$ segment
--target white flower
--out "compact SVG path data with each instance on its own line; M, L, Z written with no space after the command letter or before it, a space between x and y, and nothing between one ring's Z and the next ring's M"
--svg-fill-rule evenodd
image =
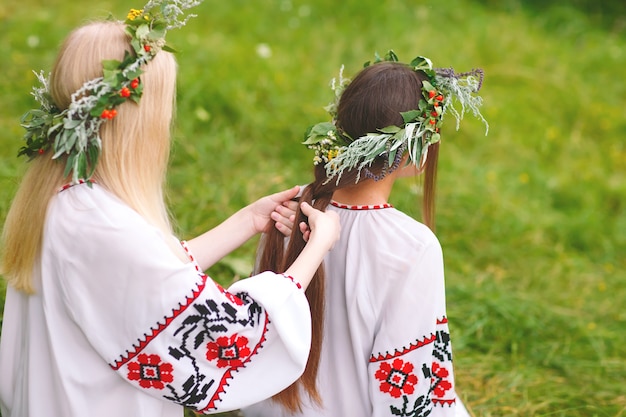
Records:
M272 55L272 51L268 44L264 44L266 43L261 43L256 46L256 53L260 58L267 59L271 57Z

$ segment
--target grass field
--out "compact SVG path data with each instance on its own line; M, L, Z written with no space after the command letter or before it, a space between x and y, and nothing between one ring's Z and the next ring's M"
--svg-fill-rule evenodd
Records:
M200 16L168 38L180 52L177 125L169 179L169 200L182 237L189 237L210 228L247 203L267 193L311 180L310 152L299 144L306 126L327 119L323 107L332 97L327 83L344 63L350 76L375 54L393 48L405 63L417 55L428 55L436 65L463 71L482 66L486 74L483 90L484 114L491 126L487 137L480 123L468 116L457 133L452 122L444 128L439 175L437 233L444 248L450 322L459 392L476 417L518 416L626 417L626 79L626 6L610 1L603 8L590 1L562 2L508 1L295 0L207 1L196 10ZM15 158L22 133L18 118L36 103L28 94L35 79L30 69L49 69L59 43L73 27L89 19L106 17L109 11L121 19L132 5L123 0L98 0L80 3L67 0L13 1L0 3L0 222L4 217L26 163ZM255 245L252 241L217 265L210 274L224 284L250 271ZM419 183L407 179L394 190L392 204L419 219Z

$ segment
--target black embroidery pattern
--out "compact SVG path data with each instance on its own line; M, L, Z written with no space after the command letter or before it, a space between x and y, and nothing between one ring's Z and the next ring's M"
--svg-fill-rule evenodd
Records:
M154 387L163 387L169 391L164 398L196 410L214 408L214 403L219 400L219 396L223 391L232 372L245 365L246 361L256 352L256 348L249 348L247 338L237 335L240 331L267 323L264 310L245 293L234 294L226 294L228 301L218 302L213 298L193 303L187 311L187 315L173 334L179 336L180 344L169 346L169 354L173 368L184 362L189 363L194 371L183 383L156 384L139 377L139 367L145 368L146 364L133 361L128 364L128 379L139 380L140 385L145 388ZM216 367L224 369L224 376L218 381L203 374L198 361L216 360ZM211 392L214 392L208 407L204 405ZM233 303L238 305L247 307L237 309ZM259 344L265 339L263 335ZM173 382L170 379L162 382Z
M206 400L207 394L216 381L208 378L200 372L196 357L197 351L209 342L215 342L221 336L229 336L247 327L254 327L258 325L263 311L257 303L250 299L247 293L241 293L236 295L247 308L247 315L242 317L234 306L227 302L218 303L214 300L206 300L202 303L197 303L193 305L195 313L188 315L174 334L181 334L182 338L179 346L170 346L169 353L176 361L188 361L192 366L195 372L184 382L178 391L171 385L167 386L172 394L166 398L188 407L193 408ZM237 364L242 367L242 361ZM218 381L222 384L227 381ZM243 360L248 358L239 358Z
M431 338L424 338L422 343L416 343L414 349L396 349L397 355L373 355L369 362L381 362L374 376L380 381L379 391L392 397L402 399L402 404L397 403L389 406L391 416L412 417L425 417L431 415L435 406L451 407L456 401L453 389L452 370L452 354L450 336L447 326L446 318L436 323L438 328ZM429 364L425 362L421 364L421 372L415 372L417 367L410 360L412 353L429 345L432 350L432 360ZM424 381L430 381L428 393L413 397L415 387L419 380Z

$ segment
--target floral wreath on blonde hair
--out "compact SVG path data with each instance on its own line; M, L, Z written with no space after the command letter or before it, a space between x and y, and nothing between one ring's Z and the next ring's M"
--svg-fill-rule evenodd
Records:
M482 104L482 98L475 94L481 88L484 75L482 68L463 73L455 73L452 68L433 68L431 60L419 55L408 65L415 71L420 71L428 77L422 84L422 94L417 109L401 113L404 122L402 126L388 126L354 139L336 127L337 107L342 94L351 80L343 77L343 65L340 70L338 79L332 79L331 87L335 94L335 100L324 108L333 117L331 122L318 123L307 130L303 144L315 151L314 165L323 164L326 170L327 182L336 177L338 183L344 171L358 168L357 183L363 169L371 166L376 158L387 154L389 167L393 167L399 163L399 159L406 150L408 154L407 164L412 163L420 168L426 161L429 146L440 141L440 130L445 112L450 111L455 117L457 130L467 108L486 125L486 135L489 125L478 109ZM398 62L398 56L391 50L382 58L376 53L374 63L386 61ZM460 112L455 106L455 101L461 104ZM369 61L364 64L365 68L370 65Z
M140 77L143 71L142 67L153 59L160 50L175 52L166 44L165 37L168 30L184 26L193 15L185 16L185 11L200 4L203 0L149 0L142 10L131 9L124 22L134 54L126 51L123 60L103 60L103 76L84 83L82 87L72 94L70 103L67 109L61 110L55 105L51 97L49 87L49 75L45 76L43 71L35 74L41 85L33 88L32 94L41 105L39 109L33 109L25 113L21 119L21 126L27 130L23 138L27 143L19 149L18 156L25 155L32 159L53 149L52 160L67 154L64 176L72 175L72 183L89 179L94 173L102 148L100 134L100 127L103 123L116 117L117 113L116 107L128 100L138 103L142 95L143 88Z

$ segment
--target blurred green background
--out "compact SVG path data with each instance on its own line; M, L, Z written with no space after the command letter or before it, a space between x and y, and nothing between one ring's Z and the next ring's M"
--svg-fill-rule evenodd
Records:
M439 1L365 0L304 0L205 1L185 29L172 31L167 39L179 52L178 111L169 182L169 200L182 238L193 236L215 225L242 206L263 195L311 180L311 152L300 145L306 126L328 119L323 109L333 96L327 85L343 63L347 77L356 73L364 62L393 48L404 63L421 54L430 57L436 66L466 71L478 66L485 70L483 113L491 125L488 137L479 122L468 116L457 133L452 122L444 127L439 176L437 232L444 249L449 313L459 393L475 416L626 416L626 82L626 3L622 1L457 0ZM122 20L130 7L142 6L119 0L80 2L65 0L11 0L0 3L0 217L3 221L26 163L15 158L22 134L18 118L36 104L28 93L35 80L32 70L49 70L60 42L74 26L110 14ZM209 273L224 284L251 271L255 247L254 240L219 263ZM407 178L394 189L392 204L419 219L420 182ZM0 310L4 301L4 282L0 280Z

